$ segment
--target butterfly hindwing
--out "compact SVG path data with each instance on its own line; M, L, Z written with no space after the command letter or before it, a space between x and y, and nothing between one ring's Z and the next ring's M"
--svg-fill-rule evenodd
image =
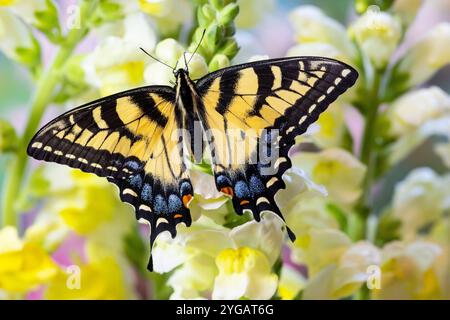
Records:
M208 138L210 146L215 177L218 190L232 197L235 210L239 215L245 210L251 210L255 219L259 220L262 211L272 211L282 217L274 198L277 191L285 187L282 177L283 173L292 166L287 153L294 143L296 136L302 134L336 98L355 83L358 73L351 67L341 62L331 59L312 57L295 57L261 61L231 67L209 74L197 82L198 90L204 106L203 125L211 132Z
M173 135L179 124L175 114L175 94L172 88L161 86L153 86L130 90L92 102L72 110L58 117L42 128L34 137L28 147L28 154L39 160L56 162L104 177L119 187L121 200L134 206L137 218L143 218L151 224L151 245L159 233L168 230L174 238L176 234L176 225L181 222L190 225L191 219L188 204L193 195L193 189L183 159L181 140Z

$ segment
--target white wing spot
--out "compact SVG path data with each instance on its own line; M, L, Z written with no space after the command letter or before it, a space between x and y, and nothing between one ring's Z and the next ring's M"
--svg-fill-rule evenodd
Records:
M322 101L327 97L324 95L322 95L317 101L320 103Z
M54 150L54 154L58 156L62 156L63 154L64 153L58 150Z
M317 106L318 105L315 104L311 105L311 106L308 111L310 113L312 113L315 109Z
M262 203L270 203L268 199L264 197L260 197L259 199L258 197L256 204L258 205Z
M168 223L168 220L166 218L160 217L157 221L156 226L157 226L162 223Z
M82 158L78 158L78 161L85 164L88 164L88 161L86 159Z
M307 116L305 115L300 119L299 124L300 126L304 121L305 123L305 121L307 118Z
M100 164L96 163L91 163L91 165L92 167L102 169L102 166Z
M288 128L289 129L285 132L288 134L292 132L293 130L294 132L295 126L290 126L292 127Z
M352 71L348 69L344 69L341 74L344 78L345 77Z
M328 88L327 93L328 94L329 94L336 88L334 86L330 86L332 87Z
M129 194L134 197L137 197L138 196L136 192L129 188L127 188L121 193L125 195L125 194Z
M52 150L53 149L49 146L46 146L43 148L44 150L45 151L51 152Z
M77 157L75 155L71 154L66 154L65 157L70 159L74 159Z
M279 178L273 177L267 182L266 187L269 188L275 183L279 180L277 179Z
M118 169L116 167L112 166L108 166L106 169L113 171L118 171Z
M143 210L145 211L152 212L151 208L149 206L142 204L139 206L139 210Z
M280 166L279 165L287 161L285 157L281 157L277 159L274 165L274 166L276 169Z
M335 85L338 85L342 80L342 78L336 78L336 80L334 82Z
M43 144L40 142L36 142L34 143L33 143L31 147L33 148L37 148L38 149L42 148Z

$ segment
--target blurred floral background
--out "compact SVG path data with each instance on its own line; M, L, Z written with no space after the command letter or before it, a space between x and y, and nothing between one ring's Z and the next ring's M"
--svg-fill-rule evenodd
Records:
M420 299L450 299L450 2L446 0L343 0L339 1L211 0L80 0L0 0L0 299ZM282 56L313 55L335 58L353 65L361 73L357 84L329 108L298 142L292 151L293 169L285 174L287 189L279 192L277 200L288 223L298 237L294 244L288 241L279 220L267 214L260 224L235 214L229 201L215 190L213 179L203 167L190 168L196 197L191 206L193 227L181 227L175 240L162 233L154 248L154 274L146 270L149 249L147 225L136 223L131 207L120 202L116 188L104 180L60 165L39 163L27 158L25 151L30 138L42 124L66 110L100 97L141 85L168 84L174 80L171 70L144 55L138 48L143 47L168 64L175 65L185 50L192 52L204 28L207 34L189 66L194 79L214 70L238 63Z

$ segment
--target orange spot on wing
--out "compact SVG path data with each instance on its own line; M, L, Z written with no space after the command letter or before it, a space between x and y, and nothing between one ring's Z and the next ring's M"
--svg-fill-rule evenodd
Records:
M188 206L193 197L191 194L187 194L182 197L182 201L185 207L188 208Z
M240 205L244 205L249 204L249 201L247 200L242 200L240 203Z
M220 189L220 193L221 192L231 197L235 196L234 195L233 189L230 187L224 187Z
M180 214L175 214L174 217L175 219L184 217Z

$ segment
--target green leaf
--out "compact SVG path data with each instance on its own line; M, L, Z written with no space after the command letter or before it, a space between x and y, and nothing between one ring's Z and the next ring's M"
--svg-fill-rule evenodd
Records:
M328 213L335 218L339 225L340 230L345 231L347 230L348 226L347 216L349 216L349 214L348 214L337 205L333 203L329 203L326 205L327 211Z
M60 43L63 39L60 26L58 12L57 8L55 4L52 0L46 0L46 6L45 10L37 11L34 14L36 19L35 26L36 28L46 35L49 40L54 43Z
M18 138L15 129L9 121L2 119L0 119L0 153L11 152L17 151L16 150L18 142Z

